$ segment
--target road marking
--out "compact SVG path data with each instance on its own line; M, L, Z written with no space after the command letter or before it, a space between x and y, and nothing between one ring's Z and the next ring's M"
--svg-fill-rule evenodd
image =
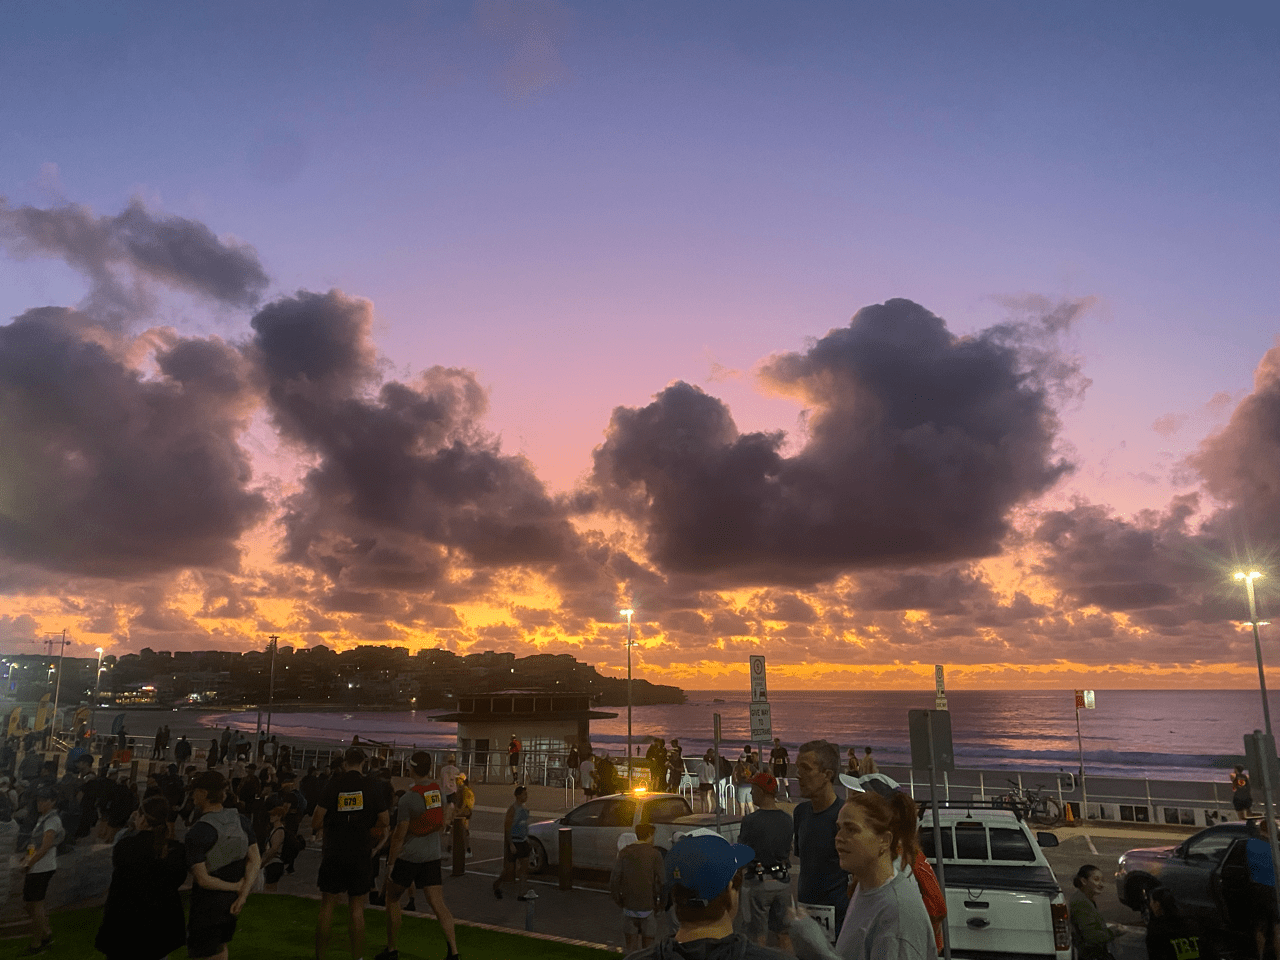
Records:
M1090 835L1084 833L1084 837L1091 853L1095 855L1100 855Z

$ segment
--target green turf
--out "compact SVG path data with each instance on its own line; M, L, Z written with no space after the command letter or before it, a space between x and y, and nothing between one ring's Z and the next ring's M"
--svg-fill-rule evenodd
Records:
M319 906L317 901L278 894L255 894L247 902L229 950L230 960L313 960L315 921ZM465 960L597 960L608 957L617 959L616 953L458 925L459 954ZM100 908L55 912L51 917L56 943L41 957L89 959L102 957L92 946L101 917ZM404 913L398 947L403 960L443 960L446 950L443 934L435 920ZM366 910L366 960L371 960L385 945L385 914L380 910ZM340 908L335 914L328 956L335 960L349 960L346 913ZM0 958L21 956L28 942L25 938L0 947ZM184 949L172 955L174 960L187 957Z

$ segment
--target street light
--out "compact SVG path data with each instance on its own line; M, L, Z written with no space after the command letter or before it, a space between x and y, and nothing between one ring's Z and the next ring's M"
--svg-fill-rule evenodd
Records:
M271 649L271 655L268 711L266 731L266 736L269 741L271 734L271 726L273 711L274 681L276 654L279 639L277 635L270 635L269 638Z
M632 641L632 618L634 614L634 609L623 609L619 613L627 618L627 623L627 709L627 768L628 790L630 790L632 781L632 659L631 655Z
M1258 628L1260 624L1257 617L1254 581L1263 575L1257 571L1251 571L1247 573L1238 570L1234 574L1234 579L1243 581L1246 587L1257 662L1266 734L1271 735L1272 729Z
M104 647L97 647L96 652L98 656L93 699L91 707L90 725L90 731L96 733L96 707L100 698L100 683L103 667Z

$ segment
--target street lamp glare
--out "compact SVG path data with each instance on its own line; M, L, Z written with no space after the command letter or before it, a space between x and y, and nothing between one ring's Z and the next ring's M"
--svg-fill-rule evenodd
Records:
M635 611L632 609L624 609L619 611L621 616L622 615L629 619L634 615Z
M1234 574L1234 578L1238 580L1251 581L1262 577L1262 573L1257 571L1251 571L1246 574L1244 571L1236 571Z

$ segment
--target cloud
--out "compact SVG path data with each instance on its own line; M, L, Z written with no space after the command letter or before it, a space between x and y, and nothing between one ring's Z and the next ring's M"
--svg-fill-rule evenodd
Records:
M758 376L769 389L799 398L808 409L808 440L794 458L781 455L782 433L740 433L724 403L683 382L670 385L646 408L616 408L589 479L600 506L628 515L644 529L650 558L663 570L712 576L722 583L814 583L849 569L936 563L994 555L1010 528L1008 514L1016 506L1045 491L1071 468L1053 453L1058 420L1049 399L1049 381L1066 382L1072 365L1055 364L1044 350L1026 362L1016 343L1030 335L1025 325L1008 324L965 339L950 334L941 319L908 300L894 300L858 311L847 328L833 330L805 352L776 355L764 363Z
M1259 544L1280 544L1280 346L1279 342L1264 355L1255 372L1253 391L1237 407L1225 427L1205 440L1188 462L1204 477L1205 489L1215 498L1231 507L1241 531Z
M578 541L563 506L552 499L526 459L505 454L480 425L488 397L469 371L434 366L410 383L379 379L376 352L371 342L372 305L334 290L328 294L303 293L271 303L254 317L252 352L266 381L269 410L282 435L318 459L303 479L303 490L288 500L284 509L285 557L319 571L349 593L335 601L343 609L366 609L372 602L359 591L427 592L441 587L457 566L495 567L550 563L570 555Z
M1169 437L1177 433L1186 423L1188 418L1184 415L1171 413L1157 418L1152 424L1152 430L1161 436Z
M137 199L116 216L97 216L86 206L70 205L44 209L30 206L13 207L0 197L0 240L15 256L57 256L90 279L91 289L86 308L117 320L130 319L150 308L147 283L155 282L235 307L251 307L259 301L269 281L253 248L233 240L221 240L203 223L179 217L156 217Z
M185 566L236 569L239 560L238 537L266 514L265 498L251 487L250 463L237 441L256 402L248 380L248 367L238 350L218 339L183 338L170 331L153 331L147 339L157 373L149 378L121 358L144 341L117 339L75 310L47 307L30 310L0 329L0 448L5 451L0 477L0 557L47 570L129 578Z
M513 98L522 99L567 82L573 76L561 57L560 48L570 33L573 15L568 8L554 0L482 0L476 6L477 25L483 34L509 46L509 56L502 68L499 79L502 89Z

